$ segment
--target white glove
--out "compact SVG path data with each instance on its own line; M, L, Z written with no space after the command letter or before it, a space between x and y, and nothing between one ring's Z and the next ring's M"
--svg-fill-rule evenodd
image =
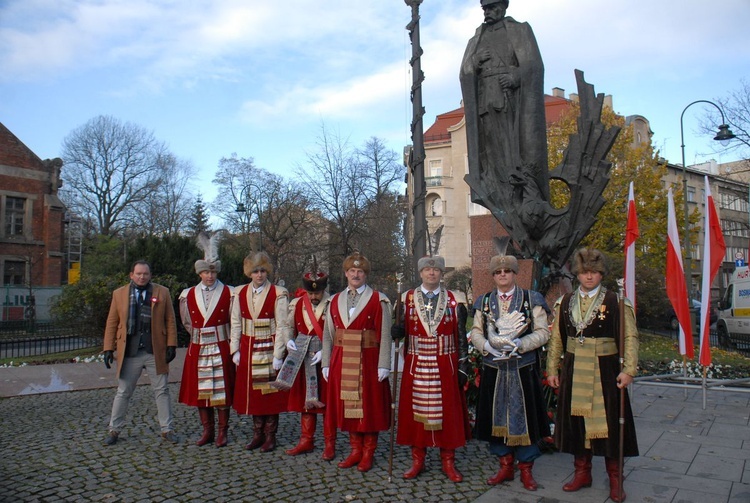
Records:
M283 360L274 357L272 363L273 369L277 371L281 369L283 362Z
M290 339L286 344L287 349L290 351L295 351L298 349L294 340Z
M484 345L484 349L487 353L491 354L496 357L502 357L502 353L490 345L489 341L485 341Z
M237 366L241 365L240 364L240 351L237 351L233 354L232 359L233 363Z
M322 370L322 374L325 380L328 381L329 373L329 367L323 367Z
M390 374L390 369L384 368L378 368L378 381L381 382L388 378Z
M318 364L322 359L322 351L317 351L314 355L311 361L311 364L314 365Z

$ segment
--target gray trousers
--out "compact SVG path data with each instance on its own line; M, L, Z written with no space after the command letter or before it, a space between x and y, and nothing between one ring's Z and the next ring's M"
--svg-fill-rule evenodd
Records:
M130 399L143 370L146 369L153 390L158 412L158 418L162 434L173 430L172 425L173 420L168 385L168 374L157 375L154 356L141 348L135 357L124 357L119 378L117 391L113 402L109 427L110 431L121 432L124 426Z

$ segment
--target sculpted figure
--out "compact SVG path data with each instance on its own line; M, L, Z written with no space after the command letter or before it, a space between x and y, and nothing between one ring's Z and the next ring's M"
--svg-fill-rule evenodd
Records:
M497 174L497 183L505 184L518 179L520 173L527 173L528 177L521 175L535 185L531 190L540 192L544 201L548 199L548 171L543 89L544 67L534 34L528 23L521 23L505 16L509 0L480 0L484 13L484 21L468 44L461 67L460 78L465 109L470 173L484 181L487 171Z

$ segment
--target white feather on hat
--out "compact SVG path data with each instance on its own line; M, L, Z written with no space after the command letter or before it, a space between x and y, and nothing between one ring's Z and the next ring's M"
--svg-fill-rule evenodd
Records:
M197 245L204 253L204 259L195 261L195 269L198 274L204 271L213 271L220 272L221 268L221 263L219 259L219 244L221 240L223 232L220 230L210 234L204 231L200 232L197 237Z

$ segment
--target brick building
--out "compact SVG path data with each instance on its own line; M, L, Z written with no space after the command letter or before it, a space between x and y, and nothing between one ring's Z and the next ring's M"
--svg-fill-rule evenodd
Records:
M58 197L58 190L62 183L60 176L62 160L58 158L42 160L0 122L0 285L7 290L15 286L38 287L60 287L66 274L64 259L64 224L65 206Z

